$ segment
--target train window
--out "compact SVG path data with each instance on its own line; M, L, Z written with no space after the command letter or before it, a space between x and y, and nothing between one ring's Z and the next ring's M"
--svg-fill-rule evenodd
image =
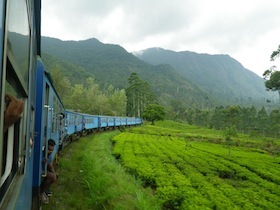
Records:
M52 133L56 132L55 131L56 119L55 115L56 117L56 99L53 95L53 102L52 100L53 105L52 116Z
M19 123L24 119L20 119L12 126L8 130L3 137L2 145L0 150L1 158L0 157L1 162L0 169L1 167L0 174L0 194L2 195L6 192L10 185L15 175L17 174L19 167L23 168L24 162L19 162L25 158L22 155L26 145L25 142L23 130L23 123ZM14 80L16 76L10 73L14 70L9 68L12 68L8 61L7 68L7 73L6 75L7 79L5 82L5 92L16 97L23 98L23 91L17 88L19 87L14 85ZM4 196L0 196L1 198Z
M29 60L30 32L28 13L26 2L26 0L10 0L8 7L8 26L7 24L8 32L8 37L7 54L11 62L20 82L27 93L28 88L29 64Z
M74 125L74 121L75 119L73 114L70 114L70 124L71 126Z
M73 117L73 116L74 115L70 114L70 120L69 125L73 125L73 119L74 121Z
M26 98L28 94L29 79L30 37L31 32L29 22L28 8L26 0L11 0L7 2L7 9L4 13L3 2L0 3L0 9L1 13L0 22L0 47L1 51L0 55L2 60L0 62L3 65L1 69L1 94L8 93L16 97L20 97L26 105ZM26 134L25 129L26 116L24 113L21 119L16 122L4 135L1 131L0 150L0 204L4 196L10 187L16 175L24 172L24 162L25 158L24 156L26 148L25 139ZM4 20L2 19L5 12L8 14L6 28L2 28ZM3 115L4 103L2 100L1 109L1 119L3 125ZM3 32L7 32L7 39L4 40ZM6 78L4 76L6 70ZM7 51L2 51L4 49Z
M82 124L81 123L81 117L79 116L77 116L76 121L76 125Z
M61 112L60 111L59 100L57 100L56 105L56 131L60 130L59 129L60 119L60 114Z

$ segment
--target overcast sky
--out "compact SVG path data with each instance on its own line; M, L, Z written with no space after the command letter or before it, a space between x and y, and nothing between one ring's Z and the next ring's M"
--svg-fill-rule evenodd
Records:
M246 68L261 76L264 71L273 65L280 64L280 59L274 63L270 61L271 52L277 49L280 42L280 0L42 0L42 35L50 37L58 38L62 40L84 40L90 38L95 38L104 43L117 44L125 48L128 52L137 51L153 47L159 47L176 51L191 51L199 53L218 54L227 54L237 60Z

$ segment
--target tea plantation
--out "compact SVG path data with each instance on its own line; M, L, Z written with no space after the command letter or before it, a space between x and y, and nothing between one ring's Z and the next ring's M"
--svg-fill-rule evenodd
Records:
M248 136L241 134L234 138L232 144L229 145L225 143L223 132L200 128L184 124L165 121L154 126L146 125L128 130L130 131L123 132L113 138L113 151L114 155L121 163L128 172L142 179L145 186L153 189L155 195L162 201L164 209L280 209L280 142L276 139L263 139L260 137L252 139Z

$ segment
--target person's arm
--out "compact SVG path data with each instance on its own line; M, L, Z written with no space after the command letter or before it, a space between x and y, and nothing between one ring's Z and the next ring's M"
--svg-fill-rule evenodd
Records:
M5 97L5 102L7 106L7 109L5 110L4 117L4 132L2 133L5 133L11 125L12 125L19 119L21 114L23 111L23 101L20 100L15 98L11 95L6 94Z

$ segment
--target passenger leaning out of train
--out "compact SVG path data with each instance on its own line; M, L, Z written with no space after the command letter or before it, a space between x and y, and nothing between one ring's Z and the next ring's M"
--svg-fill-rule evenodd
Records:
M17 99L11 95L7 94L5 96L6 111L5 109L4 114L4 125L3 134L5 134L9 127L15 123L20 117L22 112L23 112L23 101Z
M43 161L44 164L47 164L47 173L43 180L41 184L40 191L40 198L42 202L46 204L49 203L49 199L48 197L52 195L50 188L51 184L52 184L57 181L58 175L55 171L53 163L53 158L51 157L55 146L55 142L53 139L49 139L48 142L48 158Z

